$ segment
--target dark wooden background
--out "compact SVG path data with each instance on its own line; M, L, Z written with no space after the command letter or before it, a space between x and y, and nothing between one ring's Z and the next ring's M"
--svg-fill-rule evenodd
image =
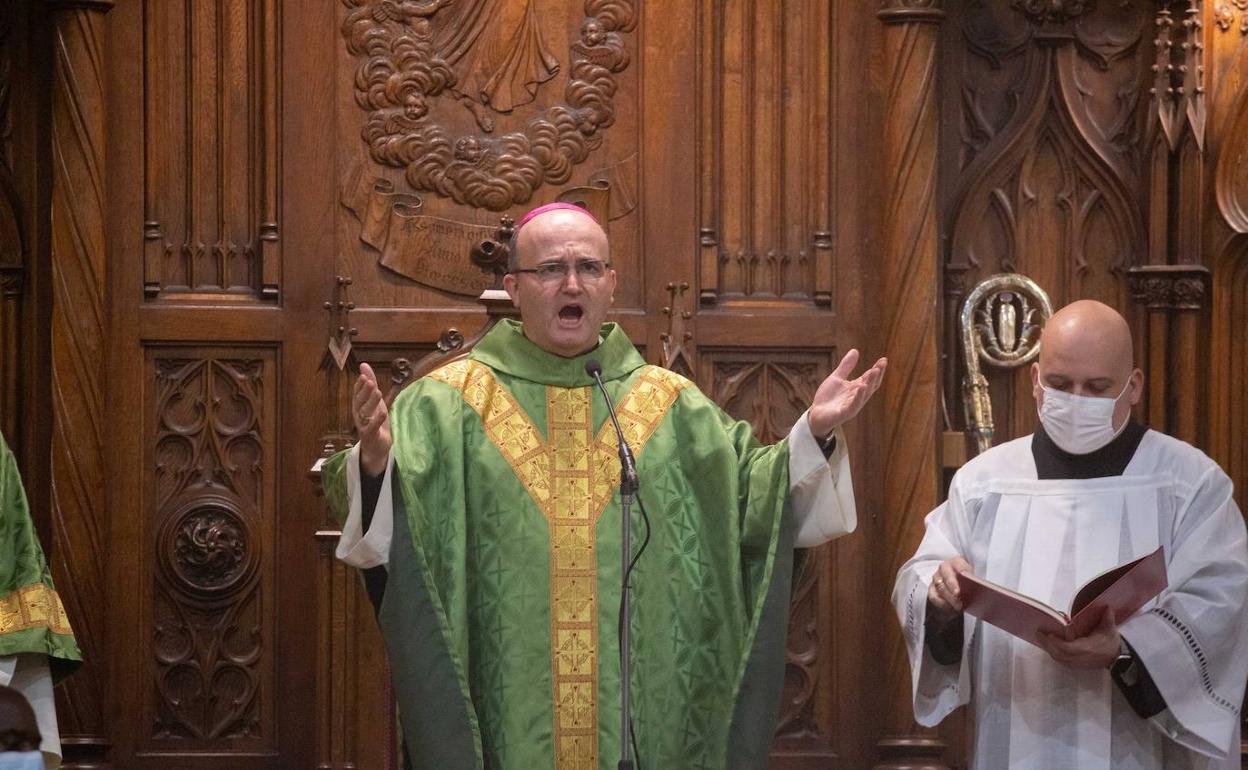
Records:
M486 279L467 261L466 244L511 214L562 195L588 200L606 220L621 278L614 314L649 359L683 371L768 440L784 434L832 363L851 346L893 360L883 392L850 431L861 523L858 534L818 551L813 577L795 592L785 706L774 752L776 768L932 768L964 764L961 720L923 731L910 718L908 669L888 598L895 569L913 550L957 453L942 434L962 429L957 308L979 279L1001 270L1027 273L1060 303L1091 296L1120 308L1134 324L1149 390L1138 416L1205 449L1235 478L1242 504L1248 465L1248 7L1243 0L886 0L458 0L426 18L406 13L430 4L368 0L17 0L0 4L0 426L18 454L55 574L89 662L59 693L68 768L387 768L393 761L393 718L376 631L354 576L332 560L333 535L310 468L319 456L350 441L346 406L351 370L366 360L397 381L451 329L470 336L487 318L472 296ZM990 372L999 438L1027 433L1036 422L1025 373ZM549 66L531 95L515 72L487 83L498 50L513 42Z

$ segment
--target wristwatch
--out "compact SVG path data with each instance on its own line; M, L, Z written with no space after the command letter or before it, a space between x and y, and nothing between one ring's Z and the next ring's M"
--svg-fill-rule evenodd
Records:
M1138 682L1138 672L1136 666L1136 657L1133 650L1124 638L1120 636L1119 653L1109 667L1111 675L1118 679L1126 686L1132 687Z
M835 450L837 443L836 434L835 430L827 436L821 439L816 440L819 447L825 457L829 457Z

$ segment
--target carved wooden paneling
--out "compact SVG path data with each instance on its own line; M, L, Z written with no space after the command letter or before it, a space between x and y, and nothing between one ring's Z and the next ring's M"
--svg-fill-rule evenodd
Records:
M827 696L834 677L830 658L828 621L832 612L829 586L835 566L831 547L812 550L792 597L784 693L774 752L777 757L794 754L810 757L836 757L835 734L822 698ZM706 392L732 416L751 422L758 440L768 443L784 438L795 421L807 408L820 382L829 370L831 355L827 352L717 350L701 348L702 381L710 384Z
M58 712L66 763L104 767L111 741L106 708L110 666L107 650L109 627L106 535L109 521L104 509L106 340L105 173L104 135L105 83L101 60L104 43L104 16L112 2L89 4L66 2L49 4L53 7L55 60L52 85L52 157L54 172L51 203L53 304L51 326L52 432L52 571L87 664L59 689Z
M1197 379L1207 375L1208 414L1209 452L1234 480L1236 497L1242 510L1248 510L1248 446L1243 438L1248 432L1248 350L1248 234L1248 77L1248 5L1240 0L1220 0L1212 5L1214 21L1210 26L1206 81L1210 97L1208 150L1213 162L1208 175L1213 187L1206 206L1206 251L1212 271L1210 302L1209 364L1198 369ZM1248 736L1248 701L1246 697L1241 733ZM1248 739L1242 745L1243 760L1248 767Z
M252 753L276 747L275 711L275 587L276 355L271 349L219 350L150 348L148 354L151 388L148 409L148 484L152 501L145 538L152 565L149 664L153 679L151 700L144 704L148 727L143 743L150 751L221 752L226 740L233 751Z
M355 277L361 307L439 307L470 303L493 279L463 260L470 247L493 234L501 211L516 217L535 204L557 199L584 202L611 234L615 268L638 275L637 218L627 218L637 208L639 72L636 66L640 4L635 0L564 0L560 2L471 0L395 3L388 0L345 0L341 5L340 43L349 77L339 95L340 215L341 272ZM642 287L636 282L624 286L616 299L629 308L638 306Z
M10 445L19 445L17 412L20 395L18 391L21 367L21 314L25 277L25 251L20 230L18 208L20 204L14 170L14 144L11 107L14 84L14 57L19 8L10 2L0 7L0 428Z
M913 553L922 535L922 517L938 501L936 436L939 407L937 386L938 292L937 217L937 93L935 79L939 25L945 23L944 2L888 2L879 15L883 26L888 102L883 125L883 163L887 173L883 182L882 252L878 289L890 368L880 392L883 403L882 514L875 586L889 586L901 564ZM879 643L885 671L876 684L887 699L884 719L873 735L879 768L936 768L944 745L913 723L908 660L899 628L889 623ZM869 600L868 618L873 610L886 617L891 611L884 588Z
M1217 161L1213 182L1217 215L1211 229L1214 273L1212 340L1213 380L1209 391L1213 402L1211 451L1234 479L1240 505L1248 509L1248 447L1242 437L1248 434L1248 379L1242 375L1248 368L1248 311L1248 203L1248 85L1243 76L1248 63L1248 47L1235 27L1226 27L1216 41L1221 49L1217 85L1214 95L1213 151Z
M401 169L413 190L437 193L473 207L499 211L529 200L541 185L567 183L572 171L602 142L602 132L614 122L617 77L631 62L623 37L634 29L637 18L636 0L587 0L567 65L562 63L545 27L535 0L497 4L491 9L472 2L378 3L371 0L347 0L348 14L342 28L348 50L357 60L354 84L356 102L368 112L362 135L374 162ZM494 133L505 116L535 100L541 85L555 78L564 65L569 69L562 99L542 98L540 110L514 131ZM454 109L471 116L479 132L456 135L446 116Z
M378 627L369 601L357 572L334 556L339 533L334 530L318 531L317 628L317 707L318 738L316 770L390 769L399 767L399 740L397 716L391 680Z
M1242 36L1248 35L1248 4L1241 0L1215 0L1212 5L1212 18L1222 32L1228 32L1234 29Z
M149 299L202 301L206 294L218 299L275 300L278 294L280 269L277 214L280 146L278 140L278 0L220 0L204 3L178 3L149 0L144 5L144 122L145 139L144 292Z
M809 405L819 384L830 370L830 354L824 350L816 353L792 351L779 352L738 350L730 351L701 348L703 372L702 382L709 383L708 392L719 405L733 416L751 423L760 442L770 443L787 436L792 425Z
M698 295L703 304L758 301L827 306L833 301L832 149L837 124L829 119L836 107L831 86L833 64L830 52L839 6L816 0L787 0L778 4L764 0L704 0L700 21L700 63L701 99L698 117L700 143L700 246Z
M1166 214L1180 202L1173 200L1167 131L1142 132L1148 114L1168 116L1167 130L1178 133L1199 120L1198 101L1170 90L1184 81L1179 66L1153 77L1148 68L1156 55L1179 54L1199 38L1199 24L1188 18L1160 19L1144 4L1085 3L976 2L951 6L949 23L959 34L947 36L942 102L946 124L957 126L957 138L942 146L942 211L950 245L945 256L944 344L948 352L958 351L957 314L963 298L978 280L998 272L1021 272L1036 281L1059 307L1076 298L1097 298L1131 315L1130 268L1147 260L1150 238L1178 238L1178 232L1149 212ZM988 371L1000 441L1029 432L1036 424L1029 379L1022 374ZM960 355L948 355L943 384L949 404L957 404ZM1161 95L1149 104L1148 87L1160 87ZM1182 194L1190 215L1195 204L1190 192ZM1183 238L1190 243L1190 226L1183 227ZM1175 135L1179 153L1187 146Z

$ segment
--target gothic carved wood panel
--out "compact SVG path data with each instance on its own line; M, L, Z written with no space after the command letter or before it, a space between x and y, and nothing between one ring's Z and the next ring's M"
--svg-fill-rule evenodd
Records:
M1206 210L1205 232L1212 270L1210 356L1211 366L1201 368L1199 374L1210 373L1205 384L1212 406L1208 411L1210 453L1232 477L1241 509L1248 510L1248 449L1242 437L1248 433L1248 361L1248 307L1248 78L1248 6L1238 0L1214 3L1214 28L1208 52L1210 106L1209 156L1213 158L1212 189ZM1248 735L1248 701L1246 697L1241 733ZM1248 740L1242 749L1248 762Z
M109 551L102 547L101 533L109 531L110 512L100 505L106 490L107 473L105 405L109 344L106 309L109 268L106 253L105 73L98 64L107 37L104 16L112 4L105 2L89 7L60 3L52 4L52 35L48 40L55 53L51 82L51 138L50 265L51 291L40 299L50 303L50 393L39 411L50 410L51 431L51 570L83 651L84 667L58 690L59 725L66 756L95 762L108 755L112 740L106 701L113 661L108 656L110 625L108 586Z
M148 407L148 483L152 500L145 539L152 570L149 651L151 698L144 704L149 727L142 743L149 751L220 752L227 741L233 752L252 753L276 749L275 711L275 575L276 355L272 349L220 350L197 348L149 348L147 357L151 379Z
M835 573L835 546L826 546L811 550L796 582L791 603L785 686L775 748L778 757L793 754L830 757L836 756L836 737L824 702L836 677L832 661L830 622L835 610L829 585ZM751 422L757 438L767 444L786 437L793 423L804 412L835 357L833 352L723 350L703 347L700 351L702 381L710 384L707 391L731 416Z
M22 298L25 288L26 256L19 223L20 200L14 162L13 107L12 95L16 79L14 70L19 7L14 4L6 4L0 10L0 370L0 428L10 445L20 448L17 417L19 399L19 376L22 370L21 351L21 324Z
M696 119L699 130L700 247L698 295L702 304L754 302L831 306L833 285L832 151L838 123L830 119L836 107L831 81L834 67L830 55L839 16L845 12L837 5L811 0L712 2L702 3L700 50L701 97Z
M1096 298L1131 314L1130 267L1146 260L1146 202L1141 194L1148 145L1142 128L1148 109L1156 24L1153 11L1138 3L989 3L977 1L950 6L943 59L947 75L942 84L942 121L949 128L942 138L941 199L949 246L945 258L945 394L950 413L958 423L959 345L956 320L962 300L978 280L998 272L1021 272L1037 282L1059 307L1076 298ZM991 370L989 376L1000 441L1029 432L1036 424L1028 377ZM1198 30L1178 24L1178 45Z
M209 3L177 3L149 0L143 4L144 168L144 293L149 299L202 301L206 295L218 301L277 300L281 267L278 242L279 116L278 0L221 0Z

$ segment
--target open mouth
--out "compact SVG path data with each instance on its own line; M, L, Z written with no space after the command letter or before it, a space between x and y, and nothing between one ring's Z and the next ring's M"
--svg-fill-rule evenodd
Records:
M575 324L580 322L584 315L584 308L578 304L568 304L561 307L558 314L559 319L561 323L571 324Z

